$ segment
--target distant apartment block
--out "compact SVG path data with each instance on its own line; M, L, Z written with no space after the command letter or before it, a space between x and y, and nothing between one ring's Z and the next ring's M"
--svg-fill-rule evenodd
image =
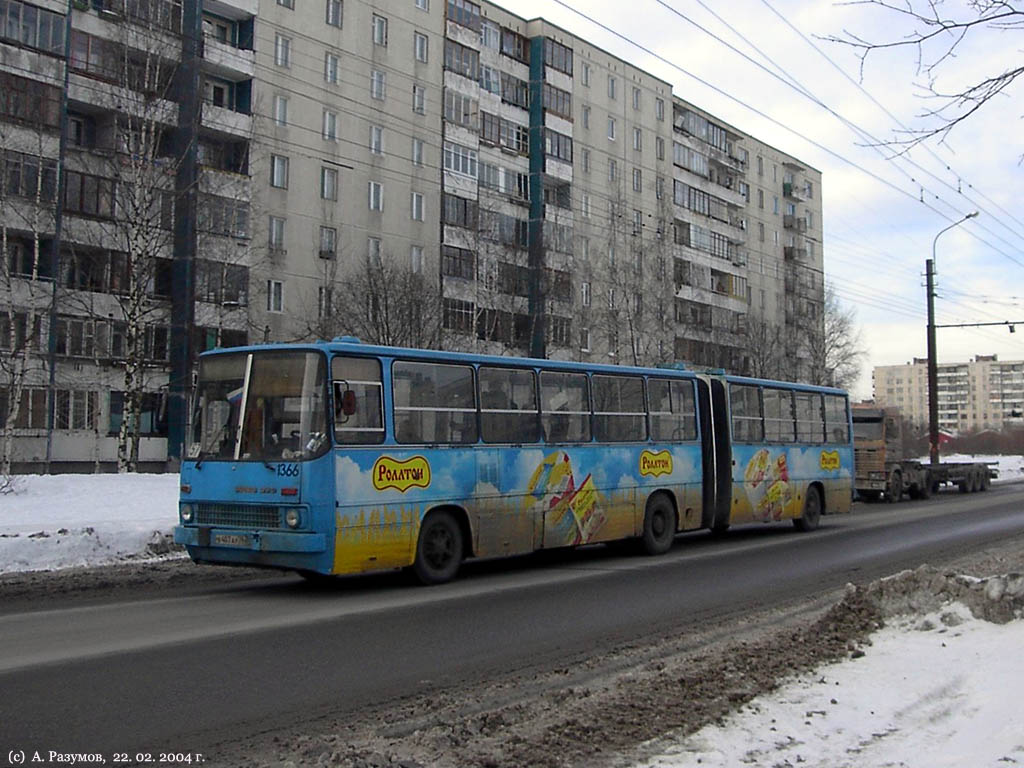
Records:
M999 430L1007 423L1019 423L1024 402L1024 361L999 361L996 355L977 355L972 361L938 364L938 410L940 429L956 432L967 432L990 429ZM916 357L911 364L875 367L873 373L873 398L879 405L899 407L904 416L921 427L928 427L928 400L927 359Z

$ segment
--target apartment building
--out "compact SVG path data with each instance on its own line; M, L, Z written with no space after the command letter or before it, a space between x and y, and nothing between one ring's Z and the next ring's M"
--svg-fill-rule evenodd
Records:
M1024 405L1024 361L999 361L996 355L976 355L973 360L960 363L945 363L937 365L939 428L953 433L986 430L1000 430L1010 424L1020 424ZM925 429L928 424L928 391L927 358L915 358L913 362L901 365L875 367L873 371L873 393L875 402L882 406L898 406L907 419Z
M0 26L1 133L6 184L0 197L5 272L0 301L0 344L19 365L0 367L0 419L8 418L16 378L24 386L13 422L16 468L95 471L115 466L125 399L126 337L138 338L142 388L138 466L154 470L166 465L168 429L181 440L174 393L187 391L195 354L216 346L323 338L347 332L387 342L626 364L681 361L759 375L806 377L822 316L821 173L673 94L671 84L542 19L523 19L490 2L428 0L376 3L359 0L207 0L198 19L194 4L180 0L75 0L70 18L57 0L8 0ZM65 158L65 195L57 206L57 157Z

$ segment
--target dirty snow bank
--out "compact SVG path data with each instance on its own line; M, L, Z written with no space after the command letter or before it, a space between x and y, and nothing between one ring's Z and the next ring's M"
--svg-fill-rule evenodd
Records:
M1019 705L1019 690L1024 681L1024 657L1012 650L1024 646L1024 574L1011 574L982 579L941 572L924 565L862 588L850 586L836 611L875 612L886 623L844 661L821 667L753 700L732 715L683 738L666 737L647 744L644 751L660 755L637 765L662 768L750 765L874 766L992 766L1024 762L1024 714Z
M0 573L102 565L129 560L167 555L172 549L171 531L177 520L179 479L177 474L76 475L16 475L14 492L0 495Z

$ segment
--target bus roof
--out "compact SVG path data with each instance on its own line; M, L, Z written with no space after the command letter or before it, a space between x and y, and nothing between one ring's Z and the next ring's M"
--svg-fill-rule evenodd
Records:
M708 372L679 366L653 367L586 363L559 360L387 346L363 343L351 337L340 337L330 341L260 344L216 349L203 352L202 356L247 352L296 350L303 349L354 355L411 358L428 361L472 363L499 366L540 367L551 370L605 373L623 375L629 373L677 378L695 378L703 374L729 382L797 389L832 394L846 395L846 391L835 388L730 375L723 375L721 371Z

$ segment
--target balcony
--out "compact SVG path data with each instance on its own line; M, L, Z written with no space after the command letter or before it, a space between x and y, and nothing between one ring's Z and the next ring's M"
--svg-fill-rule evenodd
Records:
M787 214L783 216L783 225L785 229L792 229L799 233L804 233L807 229L807 219L803 217L795 217L797 216Z
M784 246L784 259L788 261L805 261L807 258L807 249L802 247L792 246Z
M798 187L798 185L792 182L783 182L783 193L785 197L800 202L804 202L806 199L803 190Z
M204 70L229 79L236 79L240 76L247 78L253 78L255 71L255 54L253 50L242 49L206 34L203 38L203 52Z
M202 123L203 127L228 135L244 138L248 138L252 132L252 116L223 107L216 106L208 102L202 104Z

